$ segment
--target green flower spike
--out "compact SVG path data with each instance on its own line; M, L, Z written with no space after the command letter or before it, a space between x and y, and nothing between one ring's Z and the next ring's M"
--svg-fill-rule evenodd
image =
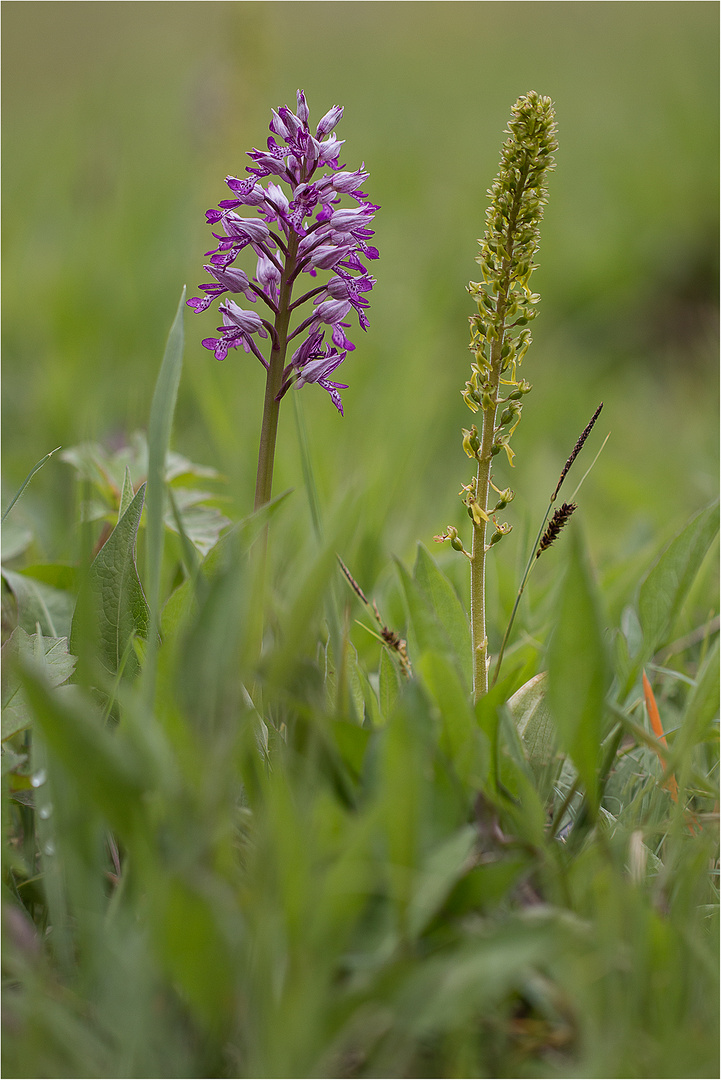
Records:
M539 227L546 198L545 178L553 165L553 152L557 149L555 115L551 100L531 91L515 102L502 151L499 172L489 193L491 201L486 214L487 227L478 259L483 281L470 283L468 289L479 311L470 318L471 377L461 394L472 412L482 415L481 443L476 450L466 430L463 436L465 453L471 450L479 465L471 499L467 487L464 501L473 518L473 544L471 556L471 615L475 700L487 691L489 663L485 611L485 555L510 530L510 526L497 527L488 541L486 534L497 490L491 479L492 461L503 449L512 468L514 453L509 442L521 418L522 400L532 387L517 374L532 339L529 324L536 317L539 298L529 286L539 242Z

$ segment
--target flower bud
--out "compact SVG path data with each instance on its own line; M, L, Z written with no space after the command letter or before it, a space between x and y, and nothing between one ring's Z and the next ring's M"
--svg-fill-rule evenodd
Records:
M521 409L514 401L502 412L499 423L501 427L508 425L519 416Z
M465 453L471 458L475 458L480 448L480 440L476 426L473 424L470 430L462 429L463 435L463 448Z

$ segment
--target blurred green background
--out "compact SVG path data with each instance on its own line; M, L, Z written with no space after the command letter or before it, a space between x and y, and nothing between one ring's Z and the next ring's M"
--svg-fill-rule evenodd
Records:
M356 500L366 537L378 537L361 580L375 577L390 552L409 558L413 544L464 520L457 492L471 472L460 445L460 427L471 419L459 393L468 375L468 280L476 276L476 247L510 109L517 96L533 88L556 102L560 143L534 283L543 300L523 374L535 385L514 440L517 468L498 467L497 482L516 488L508 553L520 559L526 530L539 521L561 466L600 399L606 402L593 452L609 430L610 441L582 492L582 512L594 559L605 568L648 543L655 549L718 490L718 6L714 3L17 3L3 4L4 206L3 426L5 503L34 463L50 449L90 438L116 445L147 422L154 381L183 283L195 296L210 238L203 212L226 196L225 174L244 174L246 149L264 145L271 107L294 103L297 86L305 89L314 123L335 103L344 105L342 162L355 169L364 161L371 174L365 189L379 206L370 331L353 333L357 348L344 365L344 420L317 386L303 390L302 398L322 502L328 512L344 497ZM220 365L199 344L216 324L216 315L187 312L186 355L174 436L174 448L227 475L231 517L252 508L263 383L260 365L240 351ZM22 505L50 559L73 556L74 481L69 467L54 459L37 475ZM291 404L282 414L275 490L303 486ZM304 495L299 490L300 522L310 528Z

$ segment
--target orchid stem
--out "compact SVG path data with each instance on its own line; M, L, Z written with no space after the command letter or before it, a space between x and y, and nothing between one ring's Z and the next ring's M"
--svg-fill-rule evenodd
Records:
M293 233L289 240L287 256L280 281L278 309L274 326L275 330L267 373L263 416L261 430L254 509L257 510L271 499L275 452L280 404L278 397L282 383L288 339L288 331L291 313L292 280L295 269L299 238Z

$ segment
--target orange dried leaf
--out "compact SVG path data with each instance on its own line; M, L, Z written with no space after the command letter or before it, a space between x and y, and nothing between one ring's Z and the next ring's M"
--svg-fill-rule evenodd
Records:
M658 741L663 747L667 747L667 741L664 734L654 694L645 672L643 670L642 678L644 697L649 718L653 731ZM675 802L678 798L678 786L674 774L670 774L665 784ZM656 750L663 766L667 764L664 756L660 750Z

